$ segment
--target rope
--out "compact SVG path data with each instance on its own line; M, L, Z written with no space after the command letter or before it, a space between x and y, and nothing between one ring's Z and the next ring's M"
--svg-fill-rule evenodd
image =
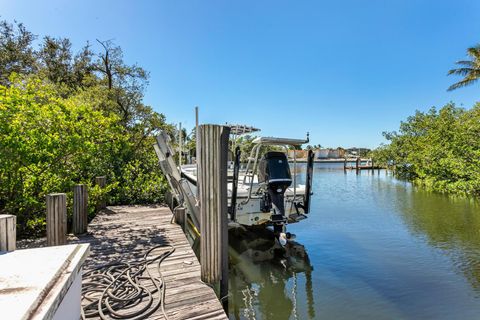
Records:
M116 262L104 265L93 269L83 274L82 293L82 319L92 318L96 317L104 320L117 319L122 319L137 320L146 319L160 308L166 320L168 320L165 310L165 284L163 276L160 270L161 263L176 250L173 246L167 245L170 249L150 258L152 251L166 246L156 246L146 251L142 260L128 263L122 262ZM159 277L153 277L149 270L149 266L155 264ZM147 288L148 283L154 286L152 288Z

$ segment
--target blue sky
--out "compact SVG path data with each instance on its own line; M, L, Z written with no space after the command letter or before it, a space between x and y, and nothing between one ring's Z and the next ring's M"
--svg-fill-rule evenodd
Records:
M465 57L465 49L480 42L480 1L428 1L424 0L342 1L226 1L193 0L189 1L59 1L0 0L0 17L9 21L18 20L40 37L47 35L70 38L77 49L88 41L112 39L123 48L127 63L138 63L150 72L150 82L144 101L166 115L168 122L181 122L188 127L194 126L194 105L200 106L201 123L241 123L261 127L263 135L302 137L309 131L312 143L327 146L360 146L375 147L383 141L381 132L397 129L400 121L418 109L424 110L453 101L468 108L480 98L480 85L451 92L445 91L457 78L445 76L454 62Z

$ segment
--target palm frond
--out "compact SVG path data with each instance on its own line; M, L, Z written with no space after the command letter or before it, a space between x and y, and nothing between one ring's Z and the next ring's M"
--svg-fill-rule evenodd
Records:
M474 61L468 60L461 60L456 62L455 63L455 64L464 66L469 67L474 67L475 65Z
M479 79L477 78L466 78L450 86L447 90L447 91L451 91L460 88L470 85L474 83Z
M476 69L468 68L458 68L456 69L452 69L448 71L448 75L452 75L453 74L458 75L465 76L471 73L471 72L475 70Z

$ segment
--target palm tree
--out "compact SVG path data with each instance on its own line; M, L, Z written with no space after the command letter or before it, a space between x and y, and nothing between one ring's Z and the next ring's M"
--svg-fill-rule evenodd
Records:
M447 75L451 75L453 74L465 77L460 81L452 85L448 88L448 92L465 86L471 85L480 79L480 45L476 45L478 46L467 48L467 54L472 59L468 60L457 61L456 64L460 66L459 68L450 70Z

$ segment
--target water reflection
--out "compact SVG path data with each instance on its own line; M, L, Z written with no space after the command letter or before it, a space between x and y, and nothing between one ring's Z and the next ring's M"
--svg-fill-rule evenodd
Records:
M431 246L441 250L453 260L455 268L467 278L475 290L476 294L480 297L480 218L478 201L459 197L449 197L434 193L428 192L419 188L397 191L398 198L395 204L408 227L416 236L424 238Z
M480 309L480 207L477 201L427 192L404 181L398 180L382 171L363 171L358 175L352 172L343 173L343 164L316 164L314 174L314 195L312 201L312 211L307 220L288 226L288 230L297 234L297 241L303 245L293 244L298 250L278 251L272 236L267 233L260 236L246 233L242 230L230 234L232 263L230 278L230 319L452 319L479 319ZM300 171L296 181L303 182L304 174Z
M305 317L299 317L298 303L297 298L306 299L308 319L315 319L314 298L312 284L312 273L313 269L304 246L292 240L283 249L278 243L270 230L236 228L229 231L231 264L230 269L230 289L231 295L229 303L232 319L301 319ZM303 274L303 284L299 284L299 274Z

